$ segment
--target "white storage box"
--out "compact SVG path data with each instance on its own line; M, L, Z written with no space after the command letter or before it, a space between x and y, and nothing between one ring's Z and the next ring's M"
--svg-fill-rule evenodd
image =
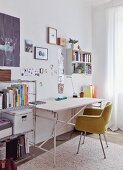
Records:
M4 112L2 113L2 117L5 118L9 119L13 124L13 134L17 134L29 131L34 129L33 124L33 113L32 109L18 109L20 110L16 110Z

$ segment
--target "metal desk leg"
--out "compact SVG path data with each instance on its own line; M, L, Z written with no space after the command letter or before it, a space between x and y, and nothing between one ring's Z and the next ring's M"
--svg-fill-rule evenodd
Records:
M54 112L54 166L56 166L56 130L57 118L57 114L58 113Z

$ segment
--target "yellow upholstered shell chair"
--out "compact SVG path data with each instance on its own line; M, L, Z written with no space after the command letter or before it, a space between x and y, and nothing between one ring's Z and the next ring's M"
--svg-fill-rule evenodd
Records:
M84 113L76 118L75 129L79 131L81 131L80 139L78 147L77 153L79 153L80 143L81 143L81 139L83 132L85 132L84 134L83 143L84 145L84 141L86 133L87 132L92 133L99 134L99 137L103 152L104 156L105 159L106 157L104 149L101 138L101 134L103 134L104 136L104 138L106 142L107 147L108 147L105 135L106 130L107 130L107 126L109 122L111 114L112 106L112 105L109 101L104 108L105 109L95 108L89 108L85 109Z

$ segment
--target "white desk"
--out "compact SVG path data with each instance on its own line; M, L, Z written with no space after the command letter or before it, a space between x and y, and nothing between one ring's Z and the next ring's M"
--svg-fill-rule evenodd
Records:
M57 122L60 122L65 124L74 125L72 126L76 125L70 122L81 112L85 109L88 105L103 101L103 99L91 98L67 98L69 99L60 100L62 101L48 100L44 100L46 103L39 105L37 105L37 108L42 110L46 110L52 113L53 115L54 124L52 132L52 136L54 139L54 165L56 165L56 126ZM74 109L76 108L80 108L80 110L76 113L66 122L62 120L59 120L58 117L58 111L70 109ZM49 138L45 141L39 146L38 147L43 150L46 151L48 151L42 147L51 137L50 135L50 138ZM38 115L39 117L39 114Z

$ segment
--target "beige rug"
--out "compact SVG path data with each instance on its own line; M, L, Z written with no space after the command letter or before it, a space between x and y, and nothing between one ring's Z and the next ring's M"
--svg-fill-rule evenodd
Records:
M43 154L24 164L18 167L18 170L123 170L123 146L111 143L109 143L109 147L107 148L105 147L105 151L106 153L107 159L103 159L103 155L101 147L100 142L98 139L94 139L89 137L86 137L84 145L81 145L79 154L76 154L77 147L78 145L79 137L75 137L75 138L57 147L57 162L56 160L57 165L54 169L53 162L53 155L49 154L48 152ZM105 146L105 143L103 141L104 145Z

